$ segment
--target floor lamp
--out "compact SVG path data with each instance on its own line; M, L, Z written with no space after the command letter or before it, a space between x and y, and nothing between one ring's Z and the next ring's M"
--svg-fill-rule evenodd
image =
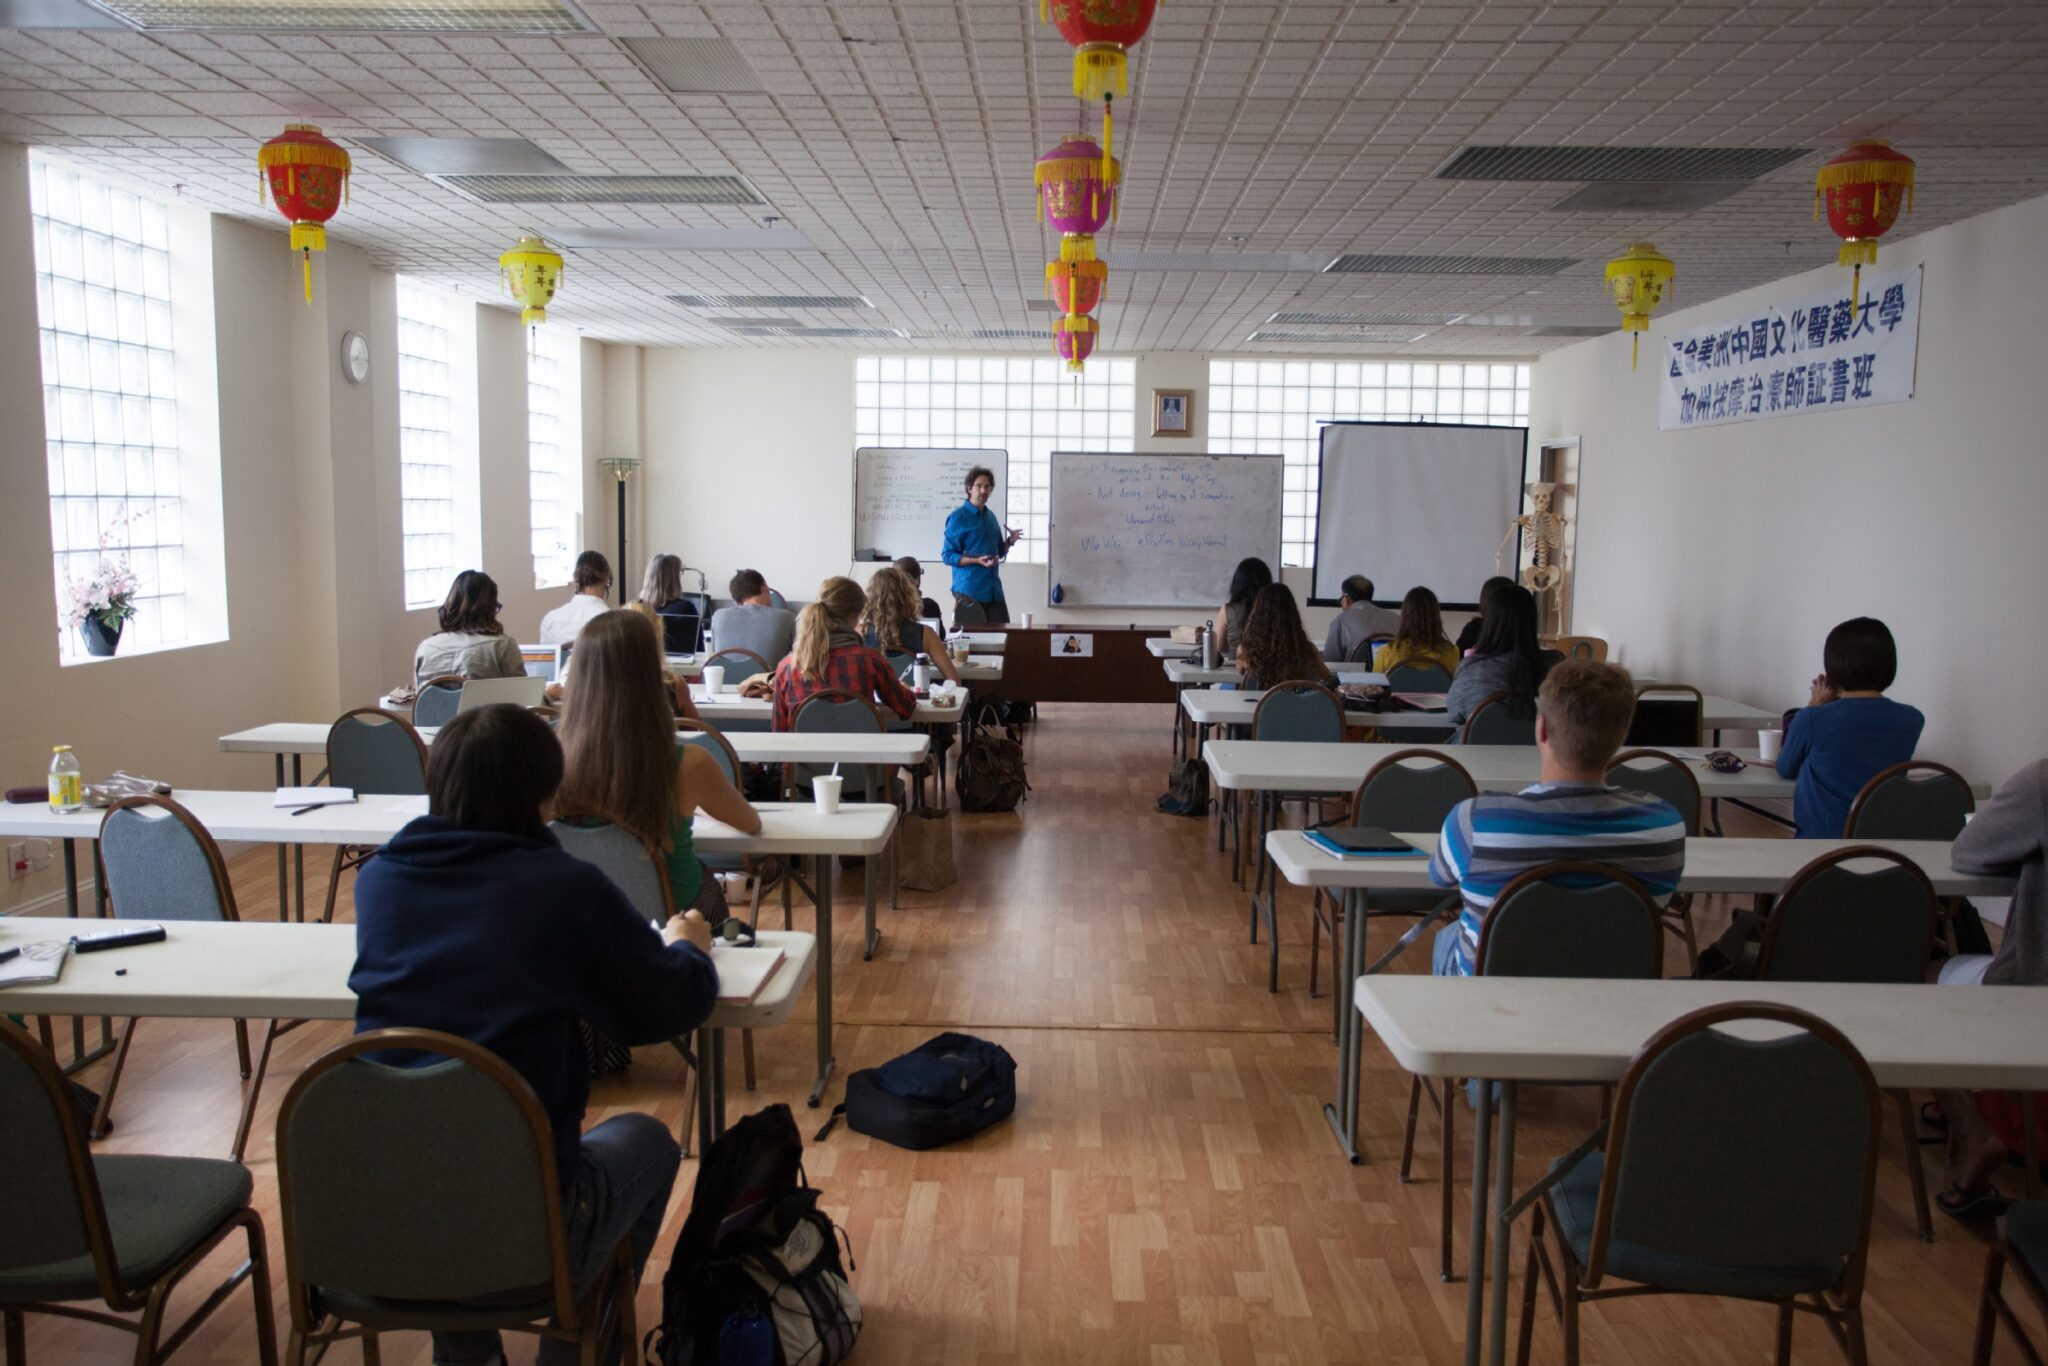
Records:
M602 459L598 462L601 468L613 476L616 482L618 553L614 575L620 606L626 604L628 587L627 534L627 479L641 463L637 458L616 457Z

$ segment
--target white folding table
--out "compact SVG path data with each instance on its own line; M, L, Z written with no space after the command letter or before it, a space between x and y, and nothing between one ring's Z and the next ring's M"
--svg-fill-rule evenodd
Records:
M700 716L709 722L755 722L765 726L772 720L773 704L771 699L741 697L730 687L714 698L700 683L692 685L692 696ZM966 711L967 695L962 691L950 702L941 705L928 698L918 699L915 711L908 724L948 724L958 722ZM893 714L885 714L885 720L893 719Z
M811 732L800 733L736 732L726 736L741 763L884 764L910 766L922 761L930 749L930 737L922 732L894 731L876 735ZM329 726L319 723L270 723L220 737L219 747L223 752L286 755L324 755ZM432 727L419 732L430 745L438 730Z
M1262 692L1237 689L1192 688L1182 694L1181 705L1197 724L1249 726ZM1776 727L1781 715L1715 695L1704 698L1702 727L1714 733L1725 729L1747 730ZM1446 729L1449 725L1444 712L1406 711L1373 713L1351 712L1346 715L1351 724L1372 726L1384 731L1408 729Z

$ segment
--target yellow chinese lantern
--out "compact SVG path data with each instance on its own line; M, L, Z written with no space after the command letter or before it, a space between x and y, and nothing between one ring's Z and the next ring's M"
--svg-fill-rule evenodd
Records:
M563 256L550 248L539 236L527 235L500 257L501 274L508 291L522 306L522 325L533 326L546 322L546 308L553 298L563 272Z
M1646 330L1651 316L1662 304L1675 276L1673 263L1650 243L1638 241L1606 265L1606 282L1611 299L1623 315L1623 329L1632 335L1632 371L1636 365L1640 334Z

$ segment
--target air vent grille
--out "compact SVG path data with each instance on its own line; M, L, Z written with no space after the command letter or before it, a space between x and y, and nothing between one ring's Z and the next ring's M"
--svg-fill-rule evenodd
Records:
M1618 329L1611 325L1552 325L1535 328L1528 334L1535 337L1591 337L1604 336Z
M1806 148L1471 146L1462 149L1434 175L1437 179L1495 181L1745 181L1759 178L1809 154Z
M977 340L1051 340L1052 334L1049 330L1027 329L977 329L966 333L970 337Z
M1374 253L1370 254L1348 254L1338 257L1325 268L1327 273L1528 276L1553 275L1580 263L1574 258L1535 258L1471 255L1409 255Z
M772 328L803 327L803 323L793 318L770 316L734 316L732 317L719 317L706 320L720 327L729 329L748 328Z
M764 85L733 43L727 40L666 37L628 37L620 40L660 83L674 94L766 93Z
M1395 327L1448 325L1464 315L1449 313L1353 312L1311 312L1291 311L1275 313L1265 321L1270 324L1322 327L1388 326Z
M728 175L456 175L443 177L441 182L478 203L623 204L759 205L765 202L743 177Z
M706 309L867 309L873 306L862 296L751 294L678 294L668 296L670 302L687 308Z
M1261 329L1253 333L1247 340L1253 342L1350 345L1363 343L1386 344L1407 344L1421 339L1422 335L1405 329L1372 331L1350 330L1332 333Z
M560 0L101 0L102 9L143 30L230 30L291 31L571 33L591 31L592 26Z

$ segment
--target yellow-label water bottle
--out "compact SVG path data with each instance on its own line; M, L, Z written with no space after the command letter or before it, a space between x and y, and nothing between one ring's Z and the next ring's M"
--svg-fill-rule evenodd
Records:
M55 812L68 813L81 810L84 805L82 770L69 745L57 745L53 750L54 755L48 778L48 795L50 808Z

